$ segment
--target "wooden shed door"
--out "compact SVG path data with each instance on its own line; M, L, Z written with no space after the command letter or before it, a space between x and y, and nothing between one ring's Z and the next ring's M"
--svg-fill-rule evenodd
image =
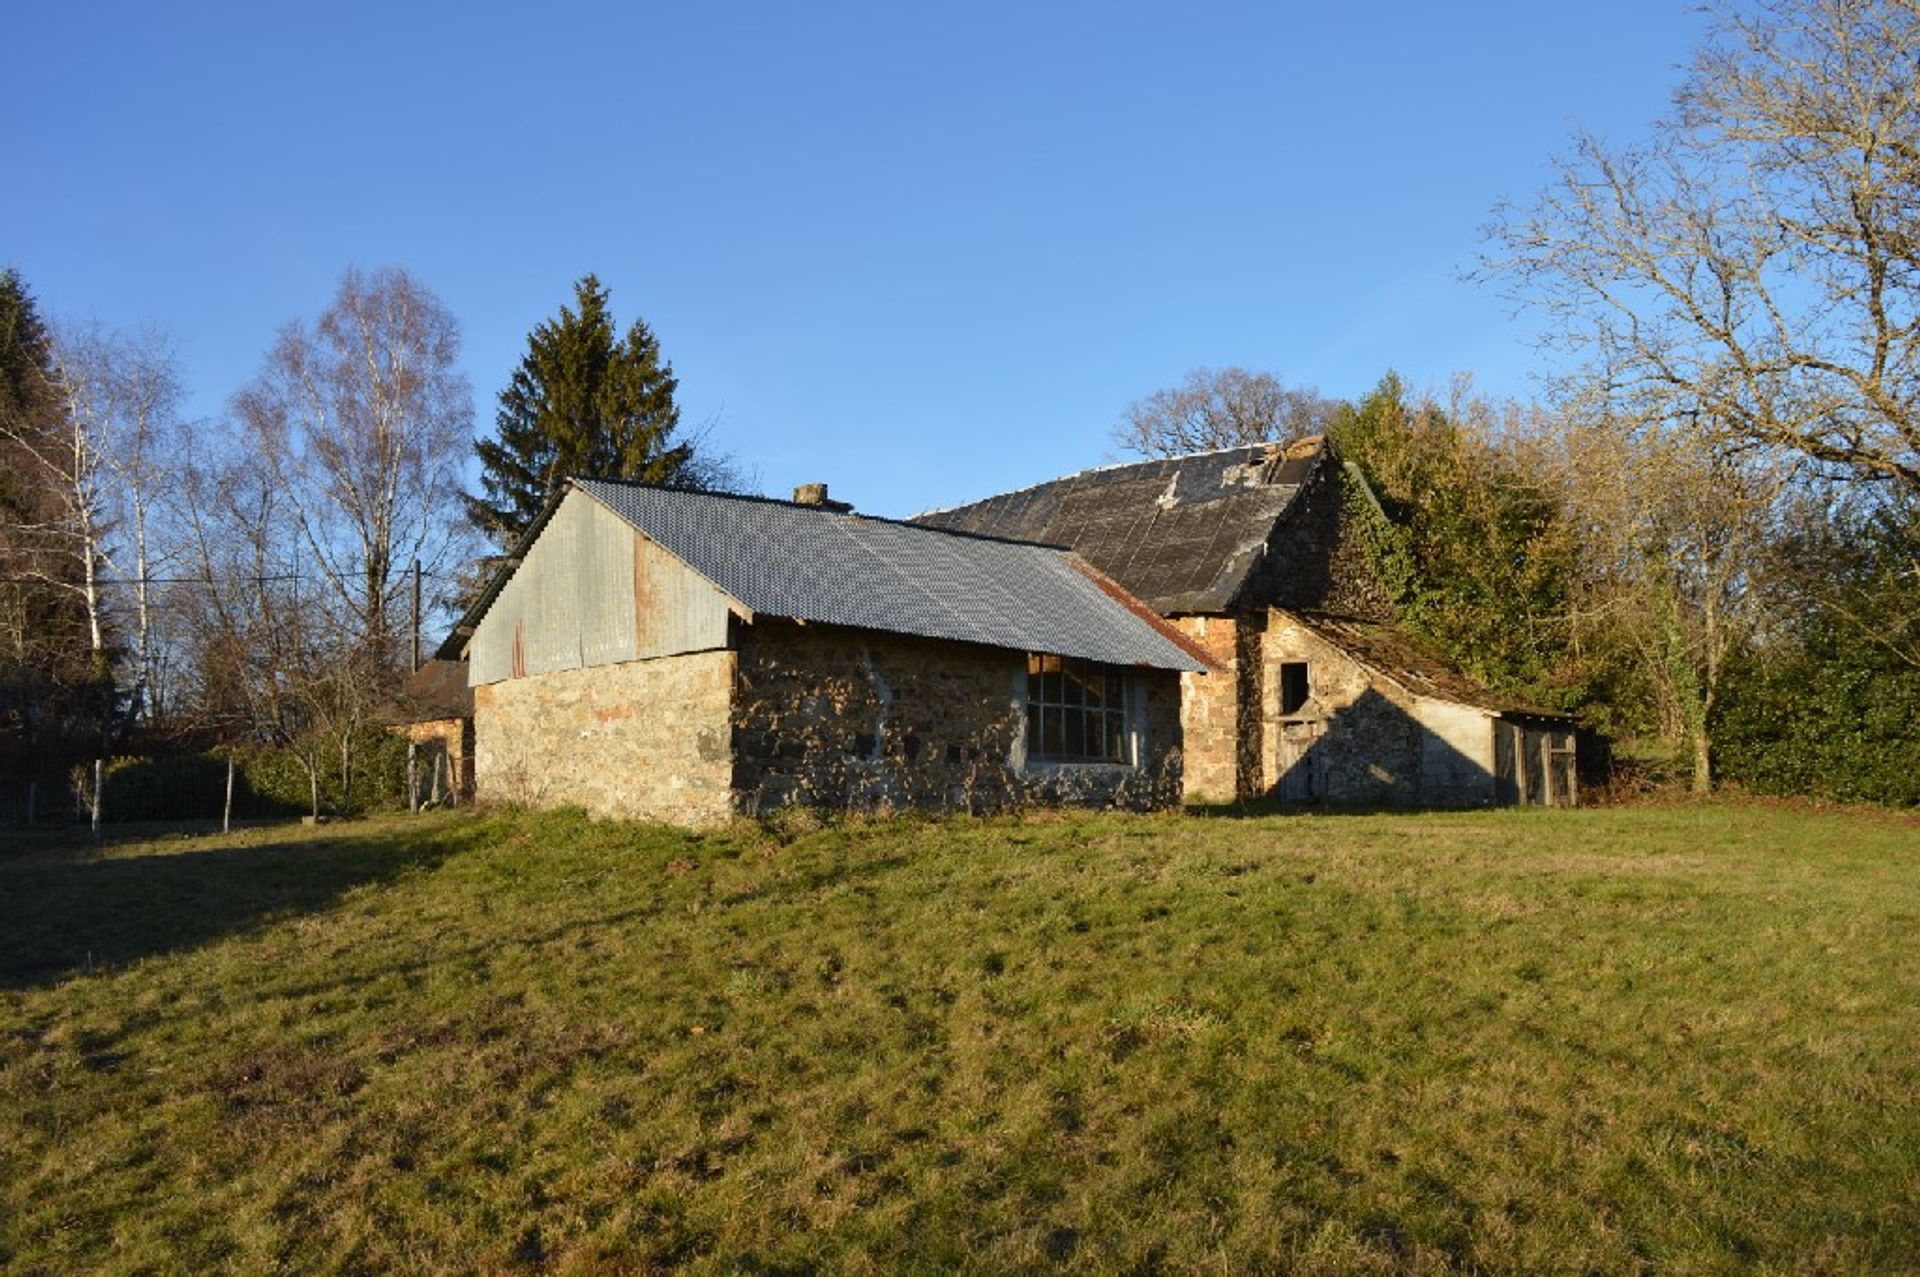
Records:
M1315 748L1324 733L1325 723L1320 720L1285 721L1281 726L1280 757L1280 797L1287 802L1310 802L1320 800L1324 795L1322 760Z
M1519 770L1520 760L1523 750L1521 743L1522 731L1516 724L1503 720L1497 720L1493 723L1495 755L1496 802L1501 805L1515 805L1521 802L1523 787Z

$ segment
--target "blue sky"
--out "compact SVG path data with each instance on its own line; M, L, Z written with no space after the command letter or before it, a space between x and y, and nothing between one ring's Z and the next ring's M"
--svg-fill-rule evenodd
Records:
M1199 365L1246 364L1337 396L1361 393L1391 366L1422 387L1468 369L1488 391L1526 395L1540 366L1524 322L1486 289L1460 281L1496 199L1527 196L1576 125L1627 141L1663 111L1704 20L1683 0L1574 4L520 4L109 5L19 5L6 22L13 178L0 202L0 250L57 318L162 324L177 338L196 414L214 417L256 370L278 326L324 308L344 266L406 265L460 318L481 431L532 326L555 311L583 272L599 273L621 321L644 316L680 375L682 411L776 494L817 479L868 512L895 515L965 500L1116 459L1109 431L1126 405Z

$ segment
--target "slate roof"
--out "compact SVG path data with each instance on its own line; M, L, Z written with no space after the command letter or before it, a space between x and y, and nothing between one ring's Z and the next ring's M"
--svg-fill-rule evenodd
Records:
M1076 555L1060 547L970 535L772 499L687 491L632 483L581 478L570 483L704 577L751 613L1094 660L1116 665L1204 672L1212 666L1200 649ZM558 503L554 503L466 616L447 646L462 644Z
M1264 444L1090 470L960 507L920 514L912 521L927 526L1070 546L1161 614L1225 612L1264 553L1269 535L1304 487L1316 463L1325 455L1324 440L1313 436L1287 445Z
M1456 669L1418 638L1394 627L1320 613L1289 610L1284 614L1364 666L1393 681L1414 694L1471 706L1498 714L1563 719L1569 715L1528 704L1490 690Z

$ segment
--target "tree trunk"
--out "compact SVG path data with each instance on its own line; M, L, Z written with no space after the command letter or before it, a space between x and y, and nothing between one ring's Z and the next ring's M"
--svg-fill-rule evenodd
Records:
M341 783L341 795L340 814L344 819L351 810L351 741L352 735L350 730L343 730L340 739Z
M225 795L223 810L222 829L223 834L230 832L236 766L234 754L230 751L227 761Z
M1710 733L1703 722L1692 727L1690 739L1693 756L1691 791L1695 796L1707 796L1712 792L1713 780Z
M152 649L152 624L149 580L150 566L144 512L143 507L137 514L136 544L137 684L128 710L151 723L154 717L151 708L154 663Z
M320 818L320 802L318 786L318 773L317 758L303 755L302 761L308 773L310 785L311 814L316 824Z

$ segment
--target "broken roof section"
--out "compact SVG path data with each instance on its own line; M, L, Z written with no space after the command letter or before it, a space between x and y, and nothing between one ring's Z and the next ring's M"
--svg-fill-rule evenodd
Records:
M763 615L1079 658L1111 664L1201 672L1213 667L1202 651L1071 552L1055 546L969 535L766 498L707 493L607 480L574 479L568 489L589 497L722 591L748 616ZM462 622L448 646L463 645L549 518L557 501L530 530Z
M925 526L1070 546L1162 615L1227 611L1265 552L1271 532L1303 490L1315 467L1327 454L1323 438L1316 436L1285 444L1264 444L1089 470L968 505L918 515L914 521Z
M1418 637L1395 627L1313 612L1277 609L1278 613L1340 650L1360 664L1413 694L1481 709L1499 715L1563 719L1569 715L1528 704L1492 691L1464 674Z

